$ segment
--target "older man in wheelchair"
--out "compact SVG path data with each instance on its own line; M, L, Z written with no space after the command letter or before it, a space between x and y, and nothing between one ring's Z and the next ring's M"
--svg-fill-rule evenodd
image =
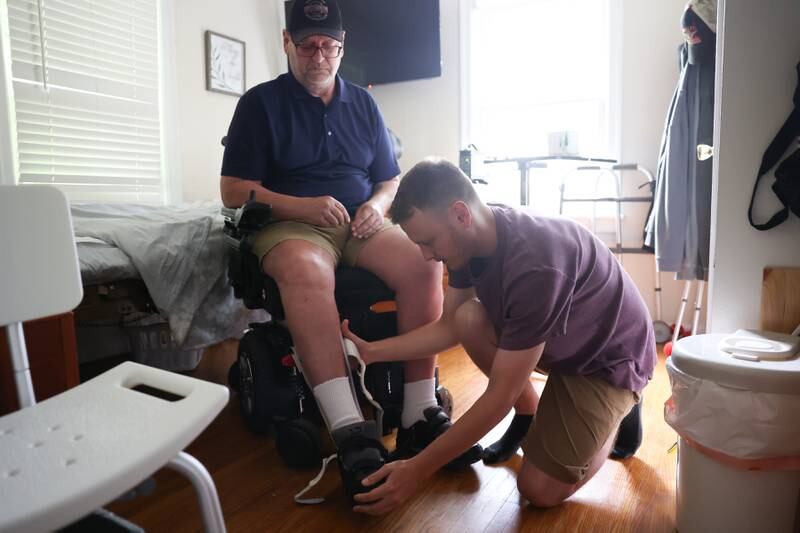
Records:
M336 268L340 264L365 270L379 277L395 294L398 332L402 333L437 319L442 304L442 274L440 265L425 262L416 245L399 229L383 219L397 191L399 170L390 136L375 102L365 90L338 77L344 38L339 9L335 0L328 1L324 15L305 9L305 2L295 2L282 37L291 71L250 89L239 101L227 134L221 175L221 195L225 207L238 208L250 199L271 206L270 222L251 239L252 252L262 272L276 283L299 365L336 447L345 490L349 496L365 490L360 481L388 460L374 421L364 421L349 377L335 296ZM408 457L419 452L452 424L437 402L435 392L435 353L428 358L405 363L401 421L394 457ZM462 465L480 460L482 449L477 445L456 461Z
M240 246L241 252L250 253L264 275L265 307L276 318L284 318L291 336L282 342L293 345L300 367L338 451L343 479L348 494L360 491L359 480L380 467L387 457L374 422L364 420L350 382L339 324L341 316L357 321L366 311L358 308L393 296L396 303L396 326L377 319L362 321L357 327L374 327L376 332L364 331L367 336L387 336L412 329L435 319L441 306L441 270L424 262L415 245L408 240L400 229L382 221L396 187L395 178L379 184L370 199L355 210L352 217L342 205L341 218L328 222L324 215L341 203L331 197L308 198L311 208L302 205L304 197L279 198L257 182L224 175L221 182L224 205L234 207L242 202L235 189L244 186L255 193L241 212L261 221L262 229L247 236L249 252ZM449 418L436 400L435 353L429 359L404 364L401 420L393 457L408 457L418 452L450 426ZM481 447L477 446L453 465L467 465L481 458ZM309 211L293 214L290 206L297 201ZM274 328L266 344L278 342ZM391 370L381 375L392 381ZM251 215L257 208L259 217Z

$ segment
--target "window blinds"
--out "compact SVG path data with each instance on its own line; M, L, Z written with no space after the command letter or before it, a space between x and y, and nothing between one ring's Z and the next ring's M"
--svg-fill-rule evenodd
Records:
M9 20L14 97L15 101L20 183L48 183L60 187L72 201L161 203L164 197L159 99L158 0L7 0Z

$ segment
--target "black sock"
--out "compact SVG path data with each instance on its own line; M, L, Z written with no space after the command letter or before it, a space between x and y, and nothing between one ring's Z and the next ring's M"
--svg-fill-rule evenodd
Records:
M619 431L614 445L609 457L616 459L624 459L633 456L641 444L643 436L641 418L641 402L638 402L631 410L620 423Z
M522 441L534 419L534 415L525 415L515 414L507 430L499 440L488 447L484 451L483 460L485 464L494 464L506 461L512 457L520 447Z

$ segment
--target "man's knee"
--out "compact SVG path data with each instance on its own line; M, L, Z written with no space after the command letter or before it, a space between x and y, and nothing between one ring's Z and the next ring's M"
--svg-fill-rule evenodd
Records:
M518 489L522 497L526 499L532 506L542 508L549 508L557 506L564 502L566 498L564 496L550 492L544 487L531 487L518 479L517 484Z
M526 461L517 478L517 486L521 495L535 507L546 508L554 507L560 504L575 492L574 485L569 485L554 479L540 471L536 467Z
M476 334L481 335L491 326L485 308L478 300L473 298L460 305L456 311L454 317L454 322L457 335L460 342L468 341L473 338Z
M305 241L289 240L281 243L271 250L264 258L262 262L262 268L265 273L274 279L280 288L301 288L313 291L323 290L333 292L334 288L334 268L332 260L325 251Z
M431 261L425 261L418 253L411 257L398 257L396 264L399 274L398 287L395 288L396 291L408 291L418 293L421 295L442 294L442 268L440 263Z
M441 286L443 275L443 271L442 264L436 261L426 261L420 257L414 263L417 270L417 275L421 279L429 283L438 284L436 285Z

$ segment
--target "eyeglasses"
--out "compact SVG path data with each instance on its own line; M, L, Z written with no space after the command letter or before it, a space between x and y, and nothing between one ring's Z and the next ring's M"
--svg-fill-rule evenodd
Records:
M294 43L299 56L304 57L312 57L316 54L317 50L320 50L324 58L335 58L340 56L343 47L340 45L329 45L319 46L311 44Z

